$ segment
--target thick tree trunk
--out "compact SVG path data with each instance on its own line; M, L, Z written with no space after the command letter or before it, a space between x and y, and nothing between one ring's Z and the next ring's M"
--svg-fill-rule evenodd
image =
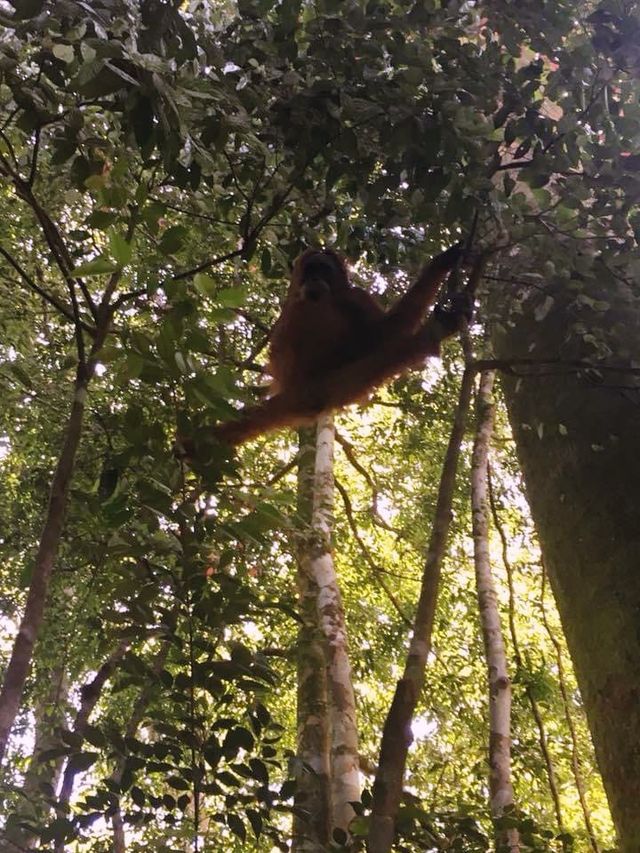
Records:
M500 304L501 321L493 333L498 359L546 360L543 369L519 363L516 371L544 374L520 378L504 374L503 386L533 516L587 711L599 763L623 852L638 853L640 838L640 573L638 563L640 552L640 374L640 302L629 287L609 277L605 287L581 281L577 291L564 285L558 294L535 292L520 302L507 323L508 305ZM594 369L578 368L580 361L592 362Z
M517 675L525 668L516 625L516 593L514 581L514 573L509 556L509 543L507 535L500 519L498 505L492 486L491 477L488 478L489 498L494 526L499 535L502 553L502 559L507 578L509 593L509 629L514 660ZM556 817L558 833L565 833L564 822L557 779L544 720L534 686L526 678L523 686L538 732L538 738L541 754L545 764L550 793Z
M543 622L549 638L555 650L556 664L558 676L558 683L562 699L563 710L571 745L571 764L575 785L583 815L586 829L592 850L596 853L600 853L600 846L596 837L591 818L591 812L588 806L583 776L580 764L580 751L578 737L573 716L573 703L566 680L563 658L564 653L560 643L555 635L554 630L549 621L545 604L546 574L543 570L540 602Z

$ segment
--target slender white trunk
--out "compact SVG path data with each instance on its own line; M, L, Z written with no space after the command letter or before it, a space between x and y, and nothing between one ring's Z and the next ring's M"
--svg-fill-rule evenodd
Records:
M318 588L313 570L314 552L314 533L311 525L312 517L316 444L314 430L300 430L298 473L298 514L301 531L297 549L297 563L298 605L301 622L297 644L297 741L296 760L292 767L296 782L295 805L293 824L293 853L322 853L329 844L332 824L330 786L330 742L328 716L327 676L323 637L318 625L317 610Z
M511 687L495 588L492 576L489 543L488 455L494 420L494 407L492 396L494 372L488 371L481 374L478 396L478 420L472 460L471 494L475 566L480 619L488 671L489 691L489 719L490 733L489 752L490 774L489 782L491 815L495 819L500 818L513 803L513 790L510 779L511 763ZM517 830L511 829L499 834L499 845L506 844L511 851L520 850Z
M347 831L349 823L355 815L351 803L360 800L358 741L355 702L350 663L348 655L347 632L341 596L335 571L332 550L334 494L334 426L332 416L324 416L318 421L312 523L318 548L313 560L312 571L318 586L318 598L317 603L320 626L325 638L331 743L331 796L334 827Z

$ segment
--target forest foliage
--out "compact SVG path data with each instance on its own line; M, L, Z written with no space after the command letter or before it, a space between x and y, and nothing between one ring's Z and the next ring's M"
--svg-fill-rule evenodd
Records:
M114 814L126 829L129 850L207 849L288 849L295 755L295 663L298 626L294 558L301 527L296 491L297 438L291 431L259 439L232 457L206 429L263 393L267 335L283 301L290 263L306 245L331 245L349 257L358 280L391 302L429 256L470 231L476 212L482 211L480 240L495 240L495 221L520 251L516 268L566 287L637 272L640 186L637 17L613 4L506 2L483 4L418 0L240 0L233 2L14 0L0 5L0 385L4 402L0 414L0 647L8 663L30 589L39 584L43 613L1 777L8 826L41 840L44 849L110 850ZM441 361L377 391L369 404L341 415L337 424L335 554L346 612L366 789L391 695L403 661L464 362L455 343ZM504 411L499 407L491 467L495 568L513 683L513 778L523 850L603 850L614 843L611 823L564 640L541 565ZM471 440L464 442L431 656L398 820L399 850L487 850L493 837L487 804L486 674L474 589L468 492ZM36 579L34 561L62 448L69 446L75 400L77 437L54 562ZM199 435L203 446L190 466L175 453L176 435ZM491 309L482 303L472 332L477 358L488 355L482 329ZM364 790L351 850L365 837L370 794ZM493 284L511 288L509 277L497 266ZM558 796L550 793L550 765Z

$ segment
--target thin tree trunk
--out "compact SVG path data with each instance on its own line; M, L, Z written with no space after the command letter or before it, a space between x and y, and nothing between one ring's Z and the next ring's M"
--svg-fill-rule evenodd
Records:
M368 844L369 853L388 853L392 848L395 832L395 821L402 794L404 774L408 749L412 739L411 720L424 683L426 663L431 649L431 640L441 571L452 515L452 502L459 456L474 383L475 371L467 369L463 374L458 402L442 470L432 532L424 568L420 593L410 646L402 678L398 681L390 709L384 726L377 772L373 788L373 802Z
M563 651L557 639L549 622L545 606L546 576L546 571L543 566L541 598L540 603L543 623L555 651L558 674L558 681L561 694L564 714L571 743L571 760L572 770L586 829L592 850L596 853L600 853L600 847L592 825L590 813L586 798L585 788L580 765L580 752L577 734L571 710L571 705L566 683L563 659Z
M81 689L81 702L72 727L71 731L83 740L90 717L99 699L104 686L113 673L117 665L124 656L130 646L130 640L122 640L106 661L101 666L93 679ZM61 787L58 797L58 806L66 810L69 803L77 770L72 761L68 761L64 773ZM64 842L55 847L55 853L61 853L64 849ZM78 748L82 745L78 744Z
M312 527L318 548L313 560L312 569L318 585L319 594L317 603L319 624L325 636L331 743L331 794L333 826L347 833L349 824L355 814L351 803L360 801L360 789L357 724L355 702L348 651L345 617L332 554L334 495L334 425L332 416L324 416L319 420L317 430Z
M47 695L38 704L35 710L35 734L33 751L20 793L20 801L14 813L9 815L5 828L4 839L6 843L6 849L0 845L0 849L5 853L22 853L36 844L37 836L20 826L21 821L41 824L49 812L49 805L44 803L43 785L55 792L62 768L63 757L59 756L48 761L40 760L44 752L60 745L56 729L65 723L64 709L68 694L68 685L65 675L65 668L63 664L57 666L51 671Z
M304 827L299 819L294 826L294 850L325 850L334 828L347 833L349 824L355 814L351 803L360 800L358 749L355 704L347 646L347 634L341 597L336 576L332 553L334 486L333 464L334 426L331 416L323 416L318 422L315 443L315 465L311 473L309 455L303 446L301 452L299 492L303 516L311 514L310 534L300 554L299 564L300 604L305 624L300 637L298 720L299 724L298 757L301 763L298 791L300 804L310 816Z
M74 388L74 396L63 445L53 478L46 518L36 558L24 613L13 647L0 694L0 763L4 758L12 726L18 713L22 694L29 671L35 644L43 622L49 583L61 539L69 489L82 430L88 381L87 371L79 371Z
M319 592L313 572L313 538L311 525L313 509L315 444L315 430L305 429L299 431L300 443L298 470L298 515L304 530L297 547L297 574L299 609L301 624L297 646L297 757L294 767L296 786L293 826L293 853L320 853L327 848L331 833L330 756L330 741L328 717L328 687L323 638L318 623L316 604Z
M96 332L88 359L84 362L84 348L81 328L77 327L79 361L74 384L73 400L62 446L51 484L48 506L23 616L16 636L0 693L0 764L4 759L13 724L20 708L20 702L31 664L34 649L43 622L50 580L60 544L71 483L80 441L89 384L95 372L97 360L109 331L112 316L107 298L116 286L115 272L103 297Z
M474 556L480 619L488 670L489 692L489 721L490 731L489 754L490 773L489 780L491 816L495 819L500 819L513 804L513 791L510 779L511 717L511 688L495 588L492 577L489 542L488 456L494 418L494 405L491 397L495 374L491 370L481 373L478 395L478 422L472 457L471 492ZM497 832L498 846L514 851L520 850L517 829Z
M498 533L501 543L503 563L507 577L509 593L509 626L515 663L518 670L523 670L523 661L515 621L515 612L516 604L513 577L513 568L509 559L507 538L499 516L498 508L492 486L491 473L488 469L488 493L494 525ZM560 833L564 833L564 824L555 771L548 744L548 740L544 723L536 697L530 683L525 680L524 689L537 728L540 747L547 773L547 779L556 817L557 826Z
M135 737L148 706L153 693L157 688L157 682L154 678L141 692L134 705L131 716L125 730L124 737L129 738ZM126 853L126 839L124 829L124 823L119 803L112 817L113 843L113 853ZM170 648L169 642L164 642L151 667L152 675L157 678L165 665ZM121 759L111 775L110 781L120 785L127 760Z

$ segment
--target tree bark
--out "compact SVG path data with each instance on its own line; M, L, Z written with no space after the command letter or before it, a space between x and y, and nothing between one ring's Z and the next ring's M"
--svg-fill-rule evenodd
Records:
M471 498L475 569L480 621L488 673L489 697L489 767L490 810L494 820L501 818L513 804L513 791L511 780L511 688L496 592L492 574L489 537L488 456L494 421L495 408L492 396L495 374L490 370L481 374L477 400L477 426L472 457L471 480ZM497 831L497 846L512 851L520 850L517 829Z
M402 679L398 681L390 709L384 726L377 773L374 783L371 822L367 844L369 853L388 853L394 844L395 822L402 794L407 754L412 738L411 723L417 702L424 683L426 665L430 650L442 562L444 557L452 515L452 502L461 443L464 436L466 420L474 384L475 371L464 370L456 411L442 470L430 542L426 557L420 593L413 629L413 633Z
M58 756L50 760L42 761L45 752L61 745L56 729L65 723L65 713L69 689L64 666L62 662L53 668L49 675L49 687L46 695L37 704L35 710L34 747L19 795L20 799L14 812L8 815L5 823L3 840L5 847L0 843L0 849L5 853L23 853L36 845L38 836L21 826L22 821L38 824L45 823L50 813L50 806L45 791L49 792L52 797L57 787L63 764L63 755Z
M631 286L603 273L603 283L584 279L570 289L565 282L559 292L510 293L506 306L501 293L500 320L493 333L497 356L506 361L519 358L547 360L542 372L520 366L517 371L545 375L503 376L503 386L530 505L584 702L601 770L623 853L637 853L640 828L640 648L638 633L640 606L640 573L637 566L640 549L640 455L637 444L640 433L640 384L637 367L640 362L640 303ZM594 369L579 369L577 362L591 362Z
M300 430L300 445L298 469L298 515L304 530L300 537L297 552L297 571L299 611L302 622L298 638L297 685L297 754L293 769L296 782L295 805L293 824L293 853L321 853L328 845L332 826L330 784L330 739L328 717L328 690L323 638L318 624L316 604L319 592L312 570L312 524L315 447L315 431L311 429Z
M84 685L80 692L81 700L71 731L83 740L86 732L90 717L99 699L106 682L111 676L131 645L131 641L127 639L121 641L104 663L100 667L91 681ZM77 771L70 759L65 768L58 798L58 806L66 811L70 800ZM60 842L55 848L56 853L63 853L64 843Z
M327 660L327 676L331 741L331 794L333 826L346 833L355 814L351 803L360 801L359 758L355 700L348 652L347 633L344 612L333 559L332 548L334 498L334 425L332 416L323 416L317 426L313 516L312 522L317 548L313 563L313 570L319 586L318 607L319 624L323 633Z
M87 392L88 379L86 369L83 376L80 370L74 388L74 395L61 452L53 478L46 518L37 553L24 613L13 647L0 694L0 763L4 758L12 726L19 710L23 689L29 672L34 647L43 622L50 577L54 566L62 533L69 489L81 435Z
M348 826L355 813L350 803L360 800L358 745L355 704L348 653L346 623L332 555L334 488L333 461L334 429L332 416L322 416L318 422L314 446L315 462L311 472L308 457L305 471L303 449L300 466L300 490L303 513L310 514L309 537L299 555L299 582L301 610L305 623L300 639L298 716L299 720L298 758L303 762L298 787L301 805L310 813L305 837L298 831L304 828L295 824L296 850L325 850L335 828L348 834ZM310 775L305 764L317 772L314 780ZM310 481L312 486L311 496L308 489ZM326 791L323 777L326 771Z
M540 602L541 613L544 626L555 652L559 688L561 693L563 709L571 744L571 766L586 829L591 847L594 853L600 853L600 847L592 823L590 810L587 801L584 782L580 764L580 753L578 737L572 711L572 701L566 679L563 659L564 653L561 645L548 618L545 602L546 582L546 573L543 565Z

